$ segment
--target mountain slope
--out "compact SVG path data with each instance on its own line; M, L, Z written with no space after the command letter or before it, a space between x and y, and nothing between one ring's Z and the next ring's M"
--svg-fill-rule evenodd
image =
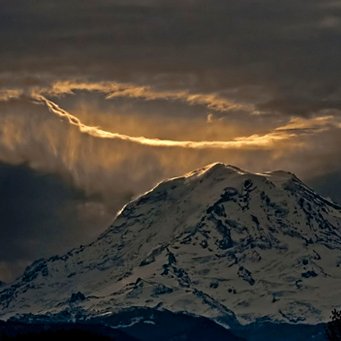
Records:
M272 321L315 323L328 319L331 309L341 305L341 208L313 192L291 173L280 171L262 174L252 174L230 166L214 164L181 177L167 180L124 207L108 230L92 243L72 250L66 254L34 262L18 280L0 291L0 318L7 318L16 314L32 313L36 314L55 313L67 310L90 316L114 313L129 307L140 306L163 308L176 312L180 311L212 318L226 325L251 322L257 319L268 319Z

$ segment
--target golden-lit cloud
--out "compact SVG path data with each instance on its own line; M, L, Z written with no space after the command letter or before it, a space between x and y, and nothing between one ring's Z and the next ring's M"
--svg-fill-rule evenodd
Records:
M4 102L12 99L20 97L22 95L23 91L19 89L0 89L0 102Z
M200 119L192 116L174 119L174 125L161 124L163 119L155 115L121 115L117 120L116 113L99 115L100 106L92 105L90 100L83 103L89 112L83 113L79 110L65 110L59 102L70 104L66 89L55 91L54 96L64 93L65 97L52 100L46 97L47 90L36 89L31 92L33 97L23 96L3 106L0 117L0 161L15 163L27 162L32 168L62 175L70 179L79 187L90 193L100 193L109 207L118 208L133 195L146 190L156 182L168 177L175 176L216 161L228 163L254 171L261 171L282 168L303 174L318 174L320 160L325 156L325 149L329 147L328 161L332 169L336 162L334 146L340 126L340 115L335 112L316 112L316 116L303 118L293 116L275 123L268 124L263 116L264 127L256 128L254 122L242 121L247 129L239 129L237 121L221 120L216 113ZM302 157L307 159L305 163L301 162ZM322 140L325 148L320 149Z
M296 117L292 117L288 123L280 127L276 128L277 131L311 131L315 133L320 132L327 130L331 127L340 127L341 120L334 116L335 115L324 115L313 117L308 118Z
M203 105L210 109L221 112L238 111L245 111L251 113L255 110L253 105L243 103L239 103L215 93L194 93L188 90L165 90L155 89L149 86L142 86L134 84L128 84L116 82L87 82L65 81L59 81L54 83L50 87L42 88L36 88L34 91L34 95L41 94L57 96L67 94L72 94L76 91L82 91L99 92L105 94L106 99L111 99L121 97L141 99L148 101L158 100L175 101L185 102L190 105Z
M66 120L70 124L77 127L81 132L97 138L110 139L115 139L153 147L168 147L198 149L224 149L247 148L263 148L272 147L276 142L288 139L295 136L295 134L286 131L280 132L280 129L274 131L263 135L254 134L246 137L238 137L229 141L182 141L151 138L141 136L137 137L131 136L103 130L97 127L85 125L75 116L63 109L52 101L41 95L36 95L36 99L44 103L52 113Z

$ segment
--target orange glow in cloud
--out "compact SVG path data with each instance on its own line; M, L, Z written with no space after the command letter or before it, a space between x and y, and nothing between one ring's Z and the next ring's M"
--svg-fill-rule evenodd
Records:
M157 100L162 100L179 101L184 102L190 105L203 105L210 109L222 112L236 111L240 110L250 112L254 112L254 106L249 104L239 103L214 93L192 93L186 90L160 90L154 89L149 86L141 86L133 84L129 84L114 82L90 82L60 81L52 84L51 87L38 89L36 90L35 94L43 94L56 96L66 94L73 94L74 91L80 91L99 92L105 94L107 99L122 97L140 99L148 101Z
M22 95L23 91L19 89L0 89L0 102L4 102L9 100L12 99L17 98Z
M41 95L36 95L35 98L46 105L51 113L66 120L70 124L77 127L82 133L87 134L93 137L107 139L113 139L155 147L171 147L197 149L235 149L244 148L248 149L257 148L267 148L272 147L274 143L294 137L295 133L276 131L262 135L255 134L247 137L238 137L228 141L185 141L151 138L144 137L142 136L136 137L104 130L94 126L88 126L81 122L80 119L63 109L52 101Z

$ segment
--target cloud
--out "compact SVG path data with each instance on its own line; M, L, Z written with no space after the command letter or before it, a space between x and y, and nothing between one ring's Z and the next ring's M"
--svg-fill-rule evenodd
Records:
M292 117L288 123L280 127L276 128L276 131L283 132L312 133L317 134L315 133L327 131L332 128L341 128L341 116L336 117L329 112L329 116L322 113L318 116L308 118Z
M238 103L213 93L192 93L188 90L166 90L154 89L149 86L141 86L133 84L128 84L116 82L87 82L65 81L59 81L54 83L49 87L32 89L33 95L47 95L58 96L68 94L72 94L76 91L100 92L106 95L106 99L112 99L121 97L130 98L141 99L149 101L161 100L168 101L183 101L190 105L203 105L210 109L223 112L244 111L251 114L254 109L253 105Z
M328 16L324 18L323 18L320 23L320 27L327 29L335 29L340 27L341 23L341 21L339 17L333 16Z
M208 4L202 1L155 1L125 2L109 0L86 4L80 0L54 2L50 0L32 6L28 5L23 6L21 1L14 0L2 8L0 44L7 47L0 57L0 74L7 74L7 81L12 82L19 77L26 79L35 76L37 80L49 77L57 81L81 78L95 83L113 79L127 82L166 86L189 89L191 93L216 93L226 89L239 91L240 103L244 103L247 89L251 98L264 97L270 101L284 99L294 111L315 98L321 99L340 90L339 81L340 77L339 64L341 49L338 43L338 28L330 31L320 27L320 23L331 17L335 23L341 14L332 6L336 2L314 0L302 3L292 0L286 1L274 7L271 0L249 1L232 1L214 0ZM328 107L328 98L324 104ZM250 94L250 87L255 91Z
M0 89L0 102L3 102L20 97L22 94L22 90L18 89Z
M341 172L337 171L335 172L328 172L312 178L308 179L308 184L315 190L319 193L331 199L335 202L341 204Z
M1 190L0 203L1 226L0 233L0 279L7 281L13 279L32 259L48 256L55 253L63 252L77 244L91 241L101 229L105 228L110 222L112 218L112 210L107 207L95 197L87 196L82 190L72 187L58 176L35 171L24 164L14 166L0 163L0 186Z
M271 147L277 141L285 140L295 136L293 133L277 133L281 131L280 128L273 132L261 136L256 134L245 137L238 137L230 141L187 141L165 140L143 137L135 137L107 131L94 127L88 126L82 123L78 118L61 108L55 103L41 95L37 95L35 98L39 101L43 102L48 108L50 112L62 118L66 119L69 124L78 128L81 132L97 138L108 139L113 139L130 142L153 147L160 147L200 149L218 149L263 148Z
M140 137L114 132L83 123L77 116L70 113L52 101L40 96L33 101L23 98L4 106L0 118L0 157L2 161L14 164L26 162L34 169L56 173L71 179L79 187L90 193L99 193L106 198L114 197L121 198L117 201L122 204L127 192L136 194L147 189L163 177L173 176L217 160L238 165L256 171L278 168L296 170L302 174L308 173L317 174L321 170L315 164L311 170L311 161L301 164L296 154L303 153L307 154L317 152L316 159L332 162L338 152L337 138L340 128L340 118L323 113L319 116L308 118L292 118L260 133L252 133L248 135L238 135L228 140L204 140L203 136L207 123L203 117L201 129L196 132L197 140L164 139L157 137ZM158 122L158 135L163 135L164 128L170 134L177 136L177 132L181 127L175 124L171 130L167 127L163 128L155 118L151 118L151 122ZM222 121L210 123L209 129L216 129L221 136L230 124ZM319 139L329 145L328 154L323 150L318 150L315 145ZM134 116L136 126L143 126L145 117ZM182 126L193 124L193 117L188 117L181 122ZM114 186L114 182L122 177L128 180ZM144 130L148 133L154 127L147 125ZM95 111L92 116L95 122L98 115ZM119 129L125 130L124 121ZM103 182L96 181L99 175Z

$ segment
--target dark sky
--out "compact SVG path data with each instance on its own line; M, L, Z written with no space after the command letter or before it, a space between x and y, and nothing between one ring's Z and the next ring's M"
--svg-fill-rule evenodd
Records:
M285 169L293 172L325 195L341 203L341 64L341 2L333 0L210 0L58 0L0 0L0 279L11 280L30 260L60 252L90 240L105 228L114 217L114 213L128 200L146 190L165 177L174 176L214 161L221 161L253 171Z

